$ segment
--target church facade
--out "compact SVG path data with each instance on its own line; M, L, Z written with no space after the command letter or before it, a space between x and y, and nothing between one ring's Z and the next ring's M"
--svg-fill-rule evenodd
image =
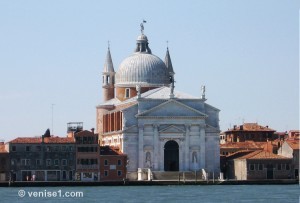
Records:
M154 55L149 47L148 38L143 32L143 25L141 25L141 34L137 39L135 52L132 55L124 59L120 65L118 70L115 72L109 47L102 74L102 80L103 102L96 107L97 111L97 130L99 134L99 142L103 145L108 145L118 147L121 152L128 155L127 171L132 179L136 179L138 169L148 168L152 171L198 171L203 169L207 172L218 174L220 171L219 148L219 110L216 108L206 103L205 94L205 87L202 87L202 97L196 97L174 90L174 72L168 47L164 61Z

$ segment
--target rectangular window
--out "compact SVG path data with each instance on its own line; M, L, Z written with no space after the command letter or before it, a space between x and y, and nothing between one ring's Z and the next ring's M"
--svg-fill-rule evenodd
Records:
M277 164L277 170L281 170L282 166L281 168L281 164Z
M118 170L117 174L119 175L117 176L122 176L122 171Z
M30 159L22 159L21 161L21 165L26 166L30 165Z
M122 165L122 161L120 160L118 160L117 164L118 162L118 166L121 166Z
M26 146L25 151L27 152L31 151L31 150L30 146Z
M11 165L15 165L16 163L17 162L13 159L11 159Z
M59 160L57 159L54 160L54 165L57 166L59 165Z
M15 152L16 150L16 146L12 146L12 151Z
M125 98L129 98L130 96L130 90L131 89L127 88L125 90Z
M65 159L62 160L62 165L65 166L67 165L67 160Z
M104 172L104 176L108 176L108 171L106 169Z
M39 159L36 160L36 165L39 166L41 165L41 160Z
M108 160L104 160L104 165L107 166L108 164Z
M255 168L255 165L254 164L250 164L249 167L252 172Z
M51 164L51 159L47 159L46 162L47 166L50 166Z

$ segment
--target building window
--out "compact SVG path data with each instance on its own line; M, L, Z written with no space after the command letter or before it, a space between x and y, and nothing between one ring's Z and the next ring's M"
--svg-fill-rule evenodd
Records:
M13 159L11 159L11 165L15 165L16 163L17 162Z
M122 175L122 171L118 170L117 174L119 175L117 176L121 176Z
M48 167L49 166L51 165L51 159L47 159L46 162Z
M127 88L125 90L125 98L129 98L130 96L130 90L131 89Z
M30 165L30 160L28 159L22 159L21 162L22 165L26 166Z
M31 150L30 146L26 146L25 151L27 152L31 151Z
M59 160L57 159L54 160L54 165L57 166L59 165Z
M122 165L122 161L120 160L118 160L117 164L118 162L118 166L121 166Z
M258 164L258 170L263 170L263 164Z
M290 170L290 164L286 164L286 170Z
M67 165L67 160L65 159L62 160L62 165L65 166Z
M104 176L108 176L108 171L106 169L104 172Z
M250 164L249 167L252 172L255 168L255 165L254 164Z
M281 170L282 166L281 168L281 164L277 164L277 170Z
M16 146L12 146L12 151L15 152L16 150Z
M36 151L41 151L41 146L36 146Z
M66 171L63 171L62 175L62 179L65 180L66 180Z
M36 165L39 166L41 165L41 160L39 159L36 160Z
M108 160L104 160L104 165L107 166L108 164Z

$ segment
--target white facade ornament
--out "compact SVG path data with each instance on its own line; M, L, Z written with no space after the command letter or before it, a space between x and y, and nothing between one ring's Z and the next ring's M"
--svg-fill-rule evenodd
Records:
M136 85L137 97L137 98L141 98L141 85Z
M175 88L174 83L173 81L170 89L170 98L174 98L174 86Z
M205 85L202 85L201 87L202 97L200 98L205 99L205 92L206 90Z

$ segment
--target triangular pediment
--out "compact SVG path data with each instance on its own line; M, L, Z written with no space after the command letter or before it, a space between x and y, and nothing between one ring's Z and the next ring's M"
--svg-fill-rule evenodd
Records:
M137 133L138 131L138 130L137 126L133 125L135 126L131 126L125 129L124 130L125 133Z
M172 99L152 108L137 115L139 117L145 117L149 116L160 117L207 117L207 115L193 108L175 100Z
M159 131L161 133L184 133L185 131L178 127L174 125L171 125Z

